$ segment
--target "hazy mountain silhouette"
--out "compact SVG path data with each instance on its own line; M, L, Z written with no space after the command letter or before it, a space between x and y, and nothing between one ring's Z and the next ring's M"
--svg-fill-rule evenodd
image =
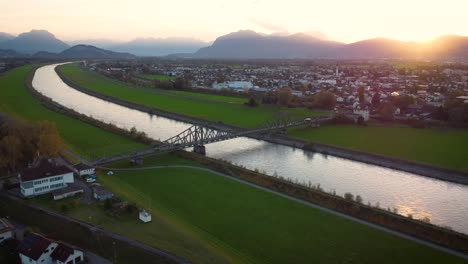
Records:
M428 42L408 42L382 38L364 40L349 44L326 40L324 35L312 32L313 36L309 34L300 33L292 35L286 32L275 33L270 35L258 33L250 30L243 30L218 37L211 45L201 41L192 39L176 38L159 39L153 38L140 38L129 42L119 43L109 40L100 39L83 41L98 44L99 48L87 45L77 45L64 52L69 46L56 38L50 33L44 30L32 30L31 32L23 33L16 37L5 33L0 33L0 56L7 57L23 57L27 54L34 54L34 57L49 58L55 58L54 52L58 58L94 58L133 58L133 54L141 56L159 56L171 54L171 57L198 58L229 58L240 59L277 58L344 59L412 59L460 60L468 61L468 37L451 35L443 36Z
M350 59L447 59L468 60L468 37L456 36L444 36L429 42L408 42L382 38L377 38L360 41L354 43L348 44L324 40L301 33L287 36L274 34L270 35L261 34L248 30L243 30L219 37L212 45L201 49L194 53L193 57L202 58L305 58Z
M128 52L140 56L161 56L176 53L193 53L202 47L209 45L209 43L200 41L195 39L185 38L138 38L128 42L105 47L111 50L122 52Z
M21 54L15 51L10 49L6 50L4 49L0 49L0 58L7 58L22 57L26 55L22 54Z
M103 49L88 45L77 45L65 50L58 54L58 57L62 58L77 59L132 59L137 56L127 53L121 53Z
M0 33L0 43L3 42L10 40L14 38L16 37L12 35L7 33L1 32Z
M217 38L211 46L199 49L194 55L195 57L208 58L321 58L329 56L334 50L344 45L343 43L324 40L301 33L286 36L276 34L270 35L260 34L250 30L243 30L232 33Z
M65 43L58 39L52 34L45 30L32 30L29 32L23 33L12 39L0 43L0 49L11 49L21 53L33 54L39 51L56 52L60 52L70 47Z

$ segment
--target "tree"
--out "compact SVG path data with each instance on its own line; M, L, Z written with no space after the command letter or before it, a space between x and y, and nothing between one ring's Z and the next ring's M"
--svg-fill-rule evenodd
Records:
M313 96L312 99L312 107L322 109L332 110L335 107L336 103L335 95L332 93L325 91L321 91Z
M393 97L393 99L392 101L394 106L399 108L402 109L406 109L410 104L414 104L415 103L415 99L411 96L404 95L406 96L399 96Z
M393 115L395 110L393 105L389 104L386 104L382 106L380 110L380 114L381 118L385 121L388 121L393 120Z
M373 96L371 102L374 107L378 107L380 104L381 98L380 100L380 95L377 91Z
M291 89L287 88L283 88L278 91L278 104L280 105L287 106L291 101L292 97L292 93Z
M245 105L252 107L257 107L259 104L256 99L254 95L251 95L248 102L245 103Z
M47 121L39 122L39 131L38 148L37 153L42 157L57 157L61 153L64 148L64 144L54 124Z
M364 89L363 87L359 87L358 90L358 94L359 102L362 104L366 103L365 102L365 98Z

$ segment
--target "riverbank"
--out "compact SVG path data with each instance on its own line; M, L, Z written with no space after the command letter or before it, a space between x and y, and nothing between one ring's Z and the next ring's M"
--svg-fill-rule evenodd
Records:
M357 151L335 146L313 142L282 136L249 135L248 137L269 142L320 153L380 166L416 174L441 180L453 182L461 184L468 185L468 173L437 167L432 165L375 154ZM56 67L55 71L64 82L69 86L79 91L106 101L153 115L157 115L185 123L209 126L215 129L227 131L241 131L244 129L225 124L187 116L141 105L98 93L80 86L70 80Z

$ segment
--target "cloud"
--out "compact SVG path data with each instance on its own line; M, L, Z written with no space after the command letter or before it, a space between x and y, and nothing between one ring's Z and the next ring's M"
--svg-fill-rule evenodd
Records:
M287 32L287 31L283 26L273 23L270 21L266 20L262 20L254 18L250 18L250 22L267 30L275 32Z

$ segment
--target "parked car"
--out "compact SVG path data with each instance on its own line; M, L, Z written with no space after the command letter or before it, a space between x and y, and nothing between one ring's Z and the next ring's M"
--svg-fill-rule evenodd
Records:
M92 183L96 181L96 179L91 177L87 177L86 180L87 183Z

